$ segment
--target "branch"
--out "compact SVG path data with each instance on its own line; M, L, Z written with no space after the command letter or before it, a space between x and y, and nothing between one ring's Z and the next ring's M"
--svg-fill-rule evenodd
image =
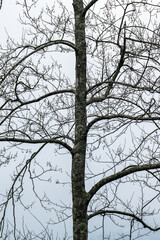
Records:
M39 97L39 98L24 102L21 102L22 105L18 106L21 107L23 104L23 106L26 105L41 101L42 100L51 96L58 95L56 94L69 93L73 93L74 94L75 93L73 89L62 89L64 90L59 90L52 92L46 94Z
M136 221L141 223L144 227L145 228L147 228L151 230L152 231L156 231L160 230L160 227L156 228L153 228L144 222L142 219L135 215L136 214L121 211L111 210L100 210L88 216L88 219L90 219L95 216L99 215L108 214L117 214L125 216L128 216L135 219Z
M38 51L50 46L55 45L61 44L66 45L70 47L75 50L76 50L75 44L69 41L65 40L53 40L55 41L51 41L47 43L42 44L34 49L37 51Z
M112 175L102 179L93 186L88 193L88 203L97 191L105 185L113 181L120 179L129 175L133 173L154 169L156 169L160 168L160 161L159 163L153 164L146 164L140 165L130 166L124 169L123 170Z
M5 120L14 112L18 109L26 105L27 105L38 102L46 98L57 94L68 93L74 93L74 90L72 89L62 89L64 90L59 90L43 95L36 99L31 100L29 101L23 102L19 99L16 101L20 101L18 102L22 103L13 109L11 111L8 115L7 114L5 118L4 116L4 118L0 123L1 126ZM0 110L4 110L2 109L3 107L6 103L4 103L0 108ZM9 101L8 99L7 103Z
M108 86L105 93L102 97L99 98L100 101L102 101L106 99L110 93L110 91L111 91L118 75L119 75L120 71L123 66L125 60L126 44L126 23L124 23L124 31L123 46L120 46L118 42L118 46L120 47L120 59L116 69L110 77L111 78L112 76L111 82L107 81L108 85ZM89 104L93 102L95 102L96 98L91 98L88 103Z
M29 48L34 49L33 51L25 56L14 65L13 66L2 79L1 84L9 74L24 61L29 57L36 53L37 52L44 49L45 48L49 47L49 46L61 44L66 45L70 47L75 50L76 50L76 48L74 44L72 42L64 40L56 40L52 41L49 42L45 43L44 43L37 47L34 47L29 45L24 47L24 49Z
M12 185L7 195L7 199L2 205L1 203L1 207L3 204L5 205L4 208L2 215L2 217L0 221L0 231L3 232L5 218L8 204L9 204L9 200L12 199L13 199L13 195L15 191L15 189L14 191L15 185L17 181L23 172L25 173L25 172L27 168L27 167L35 157L39 154L41 150L45 147L46 143L44 143L37 151L33 153L29 159L27 160L25 164L22 168L18 173L13 181ZM0 237L1 239L2 234Z
M92 0L84 9L82 13L82 15L85 15L88 10L99 0Z
M43 144L49 143L53 143L58 144L65 148L71 153L72 153L72 147L71 147L66 143L60 140L52 138L46 139L29 139L13 138L0 138L0 142L16 142L21 143L36 144L45 143Z
M87 134L88 132L93 125L98 122L104 120L114 119L117 118L128 119L138 121L155 121L160 120L160 116L156 117L152 117L148 116L149 117L144 117L144 114L139 116L120 114L112 114L114 115L110 115L102 116L98 117L93 120L88 124L86 132L87 130Z
M159 50L160 46L160 43L158 43L160 42L156 43L152 41L143 40L131 38L132 37L126 37L126 40L129 41L140 43L146 44L147 46L147 44L152 46L156 46Z

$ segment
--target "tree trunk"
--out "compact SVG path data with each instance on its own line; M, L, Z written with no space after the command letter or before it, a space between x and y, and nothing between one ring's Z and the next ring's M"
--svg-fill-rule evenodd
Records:
M73 4L75 16L75 34L76 56L76 83L75 106L75 144L73 153L72 164L72 187L73 209L73 240L87 240L88 236L88 228L87 211L87 207L85 185L85 166L86 144L86 54L85 31L85 17L82 13L83 9L83 0L74 0Z

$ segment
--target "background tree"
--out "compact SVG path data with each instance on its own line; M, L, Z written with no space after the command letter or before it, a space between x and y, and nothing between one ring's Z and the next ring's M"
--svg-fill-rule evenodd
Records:
M1 219L0 223L1 237L8 240L10 235L16 239L51 239L50 225L56 223L54 217L56 212L57 222L66 222L68 218L73 217L73 240L88 240L88 222L100 215L102 219L102 239L134 239L150 232L160 230L159 219L153 218L159 211L160 188L159 181L160 168L159 127L160 114L159 103L160 84L159 73L160 66L159 39L160 35L158 17L160 7L157 1L128 1L108 0L107 2L95 0L88 1L74 0L70 4L65 1L52 1L52 5L43 1L24 1L17 3L24 8L20 20L23 25L23 32L21 40L17 41L9 37L6 46L1 46L0 69L0 98L0 140L2 144L0 164L2 169L6 165L12 181L6 186L7 190L1 192ZM72 197L72 206L64 203L64 196L60 204L54 204L54 198L57 193L53 186L52 181L57 171L61 171L71 163L71 172L67 173L70 178ZM39 221L44 231L37 233L23 222L23 227L19 228L17 216L19 203L35 218ZM42 208L46 211L51 212L52 217L47 224L40 221L34 214L33 206L38 200ZM51 155L55 156L60 153L58 161L65 155L65 164L60 169ZM114 223L118 235L113 235L109 228L104 229L105 218L109 224ZM29 200L25 200L24 195L31 188L34 194L29 196ZM38 181L49 182L49 192ZM67 180L64 176L64 181L55 180L59 187L61 182L67 187ZM98 222L96 228L89 227L90 232L97 230L100 226ZM64 239L70 239L66 231ZM126 221L127 230L122 228ZM73 74L66 70L69 66ZM36 200L29 201L35 196Z

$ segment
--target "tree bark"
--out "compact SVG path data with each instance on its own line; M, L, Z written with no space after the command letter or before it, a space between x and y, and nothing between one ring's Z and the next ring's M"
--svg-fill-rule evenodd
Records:
M85 30L85 16L82 15L83 9L83 0L74 0L73 3L75 18L75 31L76 63L76 83L75 106L75 144L73 152L72 165L72 187L73 209L73 240L88 240L88 229L87 210L87 206L85 186L85 166L86 144L86 53Z

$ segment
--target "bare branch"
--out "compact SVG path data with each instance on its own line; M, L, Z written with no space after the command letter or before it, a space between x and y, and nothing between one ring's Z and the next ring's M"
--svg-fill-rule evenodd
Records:
M136 220L138 222L142 224L144 228L147 228L152 231L156 231L160 230L160 227L154 228L149 225L142 220L144 219L142 219L136 215L132 213L122 211L114 210L100 210L94 213L89 215L88 218L89 219L90 219L98 215L118 215L127 216L131 218Z
M85 15L88 10L97 2L99 1L97 0L94 0L90 1L90 2L84 9L82 14Z
M98 117L93 120L88 124L87 131L88 132L94 124L100 121L112 119L129 119L135 121L159 121L160 119L160 117L158 116L152 117L148 116L148 118L145 113L141 115L137 116L131 115L120 114L122 113L118 114Z
M133 166L129 166L121 171L114 174L110 176L103 179L102 179L94 185L88 193L88 203L94 195L100 188L109 183L113 181L117 180L134 173L144 171L155 169L156 169L160 168L160 163L152 164L148 163L150 164L137 165Z
M13 66L5 75L5 76L1 78L1 82L0 83L4 83L3 82L6 78L6 77L10 75L13 70L15 69L23 62L28 58L30 57L39 51L40 51L50 46L61 44L66 45L70 47L75 50L76 50L75 45L72 43L68 41L64 40L53 40L55 41L51 41L40 45L41 46L36 47L28 45L23 47L23 50L30 49L34 49L33 51L26 55L20 60L15 64Z
M71 154L73 149L66 143L62 141L55 138L43 139L26 139L22 138L24 139L16 138L0 138L0 142L11 142L15 143L13 142L21 143L36 144L44 143L45 144L50 143L54 143L60 145L65 148L66 148Z

